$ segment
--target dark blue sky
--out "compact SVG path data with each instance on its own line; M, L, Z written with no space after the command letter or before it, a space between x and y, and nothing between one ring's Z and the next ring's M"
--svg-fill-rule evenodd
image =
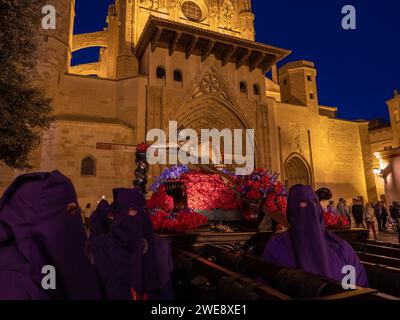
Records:
M302 59L314 61L318 70L319 104L339 107L339 117L349 119L371 119L379 117L388 117L385 101L392 97L394 88L400 88L400 30L399 23L400 1L396 0L293 0L287 1L253 0L253 10L256 15L256 23L257 41L289 49L294 52L283 63ZM76 10L75 33L91 32L104 28L108 5L115 0L96 0L96 6L92 1L76 0ZM355 6L357 13L357 30L344 31L341 26L342 7L349 4ZM97 60L98 48L83 50L74 54L74 64Z

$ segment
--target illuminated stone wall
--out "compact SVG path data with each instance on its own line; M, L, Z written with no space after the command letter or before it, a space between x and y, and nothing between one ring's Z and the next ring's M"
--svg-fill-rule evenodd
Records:
M86 121L76 121L59 120L55 126L46 133L42 151L42 159L40 170L45 171L59 170L71 179L78 193L80 204L84 205L89 202L93 204L105 194L108 199L112 199L112 189L119 187L132 187L134 168L134 157L132 153L116 151L100 150L96 149L96 142L107 142L119 144L131 144L133 141L133 134L132 130L123 125L117 124L105 123ZM81 162L86 156L94 157L96 165L95 176L81 176Z
M203 63L198 55L192 54L187 60L184 53L175 51L171 56L167 49L159 48L152 51L149 47L140 62L132 53L150 14L163 18L254 41L254 17L249 0L232 1L194 0L203 9L204 19L198 22L191 21L184 17L181 6L186 0L154 1L150 0L118 1L109 10L109 27L99 33L72 36L73 1L53 0L61 19L58 30L44 41L40 53L37 81L45 86L53 100L57 123L45 136L45 141L32 155L33 171L58 169L71 178L77 189L81 203L97 201L103 194L110 198L112 188L130 186L133 179L133 154L95 149L98 142L134 145L145 140L147 130L155 128L167 129L169 120L177 120L180 124L198 129L205 128L255 129L256 166L280 171L285 182L287 161L294 159L305 167L313 187L330 187L336 200L341 197L350 200L356 196L374 200L383 193L382 183L371 175L372 168L378 164L372 155L387 145L392 132L374 132L369 135L365 123L345 121L320 115L316 79L317 71L312 62L302 61L290 64L280 72L281 84L266 78L259 68L251 72L246 65L238 68L231 62L224 66L211 54ZM98 63L68 68L71 52L77 49L101 44L103 48ZM89 155L96 159L96 177L82 177L80 171L82 159ZM0 166L0 193L18 173ZM158 79L155 71L159 65L166 70L166 79ZM150 179L161 173L162 166L153 166L150 172ZM173 73L176 69L182 73L183 82L174 81ZM247 92L241 92L239 84L242 80L247 83ZM253 85L259 86L259 95L254 93ZM95 70L99 78L87 76ZM283 77L287 77L287 86L282 85ZM310 99L310 93L314 93L314 99Z
M280 144L282 149L279 170L282 174L283 181L289 178L285 174L285 163L293 156L299 157L309 166L311 178L314 182L315 188L326 187L331 188L336 202L340 197L350 200L357 196L361 196L368 199L361 140L359 130L360 123L328 118L319 115L312 109L294 105L275 103L277 125L280 129L281 135Z

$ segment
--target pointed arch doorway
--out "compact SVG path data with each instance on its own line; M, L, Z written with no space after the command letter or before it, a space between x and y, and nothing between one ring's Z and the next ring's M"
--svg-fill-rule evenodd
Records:
M176 117L179 129L194 129L200 138L202 129L222 131L226 129L230 130L232 134L231 139L233 139L233 132L238 129L242 131L242 156L245 156L246 148L246 131L248 127L243 116L235 110L233 106L212 96L197 98L180 110ZM218 166L216 167L225 168L233 172L238 166L233 160L234 154L225 154L225 142L222 138L220 148L209 150L210 164L214 155L218 155L224 164L225 156L231 158L232 164ZM252 144L250 148L255 155L253 166L255 169L257 161L257 154L256 149L257 142L255 137L254 145ZM204 157L205 146L199 141L198 149L199 158ZM235 151L234 145L232 145L232 152ZM230 141L234 144L233 140Z
M284 166L285 174L285 185L288 189L298 184L301 184L310 186L312 185L311 172L310 167L306 160L300 155L295 154L287 158Z

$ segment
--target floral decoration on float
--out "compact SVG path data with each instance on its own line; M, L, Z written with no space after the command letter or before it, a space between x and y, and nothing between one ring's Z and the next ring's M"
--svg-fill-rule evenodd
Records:
M254 224L260 224L264 216L264 210L268 213L277 213L286 215L287 205L287 192L285 188L279 180L279 174L266 169L261 168L256 170L247 176L240 176L236 178L236 191L240 198L241 206L244 220ZM277 229L281 229L280 225Z
M155 181L151 188L153 193L147 204L150 211L151 219L156 232L183 232L195 230L208 222L208 217L212 217L218 213L228 215L234 212L242 211L242 216L244 220L257 220L263 206L264 211L285 214L287 205L287 193L283 185L278 180L279 175L266 169L258 169L248 176L235 176L225 169L224 173L232 176L232 183L225 183L220 174L192 171L186 166L175 166L165 170ZM174 204L174 199L169 192L168 186L173 181L183 182L185 194L187 198L187 206L178 210Z
M152 196L148 201L147 205L150 210L150 217L155 231L160 232L181 232L192 231L197 229L208 222L207 217L196 211L214 209L214 206L221 205L225 208L232 207L236 201L234 197L234 193L226 186L222 188L223 180L217 175L211 175L200 172L193 172L186 166L176 166L168 168L158 177L150 188L153 192ZM168 194L168 184L174 181L184 182L184 191L187 198L187 206L177 211L179 212L174 212L174 198ZM232 197L227 196L226 192L231 192Z
M341 229L350 228L350 226L349 222L345 216L339 215L333 210L332 210L328 208L324 210L324 220L325 224L328 229Z

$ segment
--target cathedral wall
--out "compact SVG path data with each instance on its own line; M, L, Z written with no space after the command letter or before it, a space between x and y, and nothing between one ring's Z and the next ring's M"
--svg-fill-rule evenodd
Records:
M116 117L135 129L135 138L134 136L135 143L139 143L145 141L146 102L146 89L148 82L147 76L139 76L137 77L131 78L124 80L118 81L116 87Z
M153 53L149 48L141 61L141 69L144 74L148 75L149 83L147 90L147 130L154 128L168 128L168 121L177 120L180 115L196 111L195 107L200 103L198 99L202 90L202 81L206 78L208 88L216 86L217 92L209 92L205 94L210 107L215 106L213 99L217 100L239 118L247 129L255 129L256 139L256 166L271 167L267 98L265 94L266 88L264 74L259 70L249 71L247 65L237 69L235 63L229 63L225 66L211 54L203 63L198 55L192 55L187 60L183 52L175 52L170 56L167 49L157 48ZM161 66L165 69L166 79L160 79L156 78L156 69ZM179 70L183 78L182 82L174 81L174 70ZM241 92L240 87L241 80L247 84L247 92ZM211 122L223 121L229 118L227 114ZM232 128L228 121L221 128L238 129L243 127ZM216 77L211 81L207 80L207 74ZM258 96L254 91L254 84L258 87ZM206 125L203 129L209 129ZM225 94L222 98L221 92Z
M116 118L116 89L117 81L80 76L70 75L65 75L63 81L63 89L61 94L56 101L55 106L55 115L76 115L106 118Z
M112 189L119 187L130 187L134 178L134 157L133 153L127 153L119 151L97 150L96 143L100 142L122 144L132 144L133 140L133 131L125 126L106 123L85 122L71 121L57 121L53 128L47 132L42 149L42 161L40 171L46 171L59 170L71 179L77 191L80 204L83 207L87 202L91 202L93 206L104 194L108 199L112 199ZM94 176L81 176L81 161L88 156L95 158L96 168Z
M315 159L316 167L316 174L317 188L324 186L331 188L335 196L336 201L340 198L344 198L349 201L355 197L361 196L368 200L365 177L364 162L360 137L359 132L359 124L325 117L321 117L321 126L319 131L314 139L318 145Z
M363 159L364 165L364 171L369 201L376 203L378 200L379 196L377 188L376 178L373 171L374 167L373 158L375 158L371 151L371 146L369 138L369 123L365 121L359 123L359 129L361 142Z
M250 120L252 127L257 128L255 113L258 104L267 104L267 97L263 94L266 90L264 76L260 70L255 70L251 73L246 65L236 70L235 64L229 63L223 67L221 61L217 60L214 56L210 56L205 62L201 62L201 56L193 55L186 59L184 52L176 52L170 57L167 49L157 48L153 53L149 48L141 62L143 73L149 76L149 86L163 89L165 93L168 106L164 110L166 113L166 119L173 117L173 115L182 104L181 100L190 97L194 92L191 91L201 79L201 73L207 68L214 65L218 70L227 86L232 99L237 103L244 113L244 116ZM157 79L156 74L156 69L160 66L164 67L166 72L166 79ZM174 70L179 70L182 74L183 78L183 82L175 82L173 76ZM240 92L240 82L245 80L247 87L247 93ZM259 95L254 95L253 85L259 85Z
M72 75L65 75L63 79L63 89L61 94L54 99L55 116L63 118L73 117L79 119L84 119L94 121L99 121L120 122L136 129L135 141L143 141L145 136L144 121L145 123L146 93L147 77L142 76L134 77L119 81L103 79Z
M281 134L282 138L281 142L283 163L294 153L301 155L313 169L315 188L326 187L330 188L334 194L334 199L344 198L350 200L357 196L362 196L367 200L367 194L362 149L359 131L359 124L320 116L311 109L303 107L285 104L277 104L277 123L281 130ZM308 131L310 132L311 144L311 149L308 137Z

